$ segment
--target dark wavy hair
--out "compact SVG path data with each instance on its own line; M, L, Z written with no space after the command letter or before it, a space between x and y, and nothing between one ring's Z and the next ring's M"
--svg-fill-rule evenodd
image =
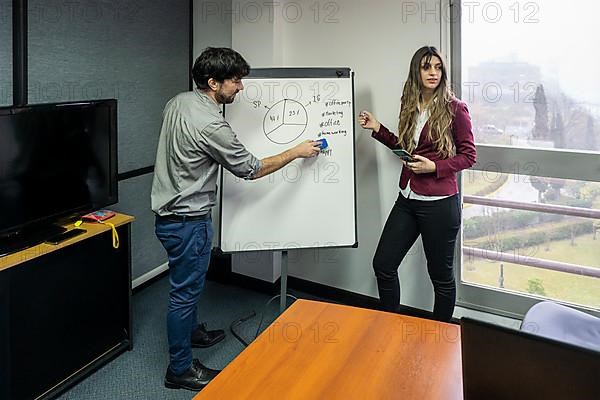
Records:
M201 90L208 89L208 79L213 78L218 82L222 82L227 79L241 78L249 74L250 66L240 54L232 49L228 48L221 48L207 47L195 61L192 71L192 77L197 87Z

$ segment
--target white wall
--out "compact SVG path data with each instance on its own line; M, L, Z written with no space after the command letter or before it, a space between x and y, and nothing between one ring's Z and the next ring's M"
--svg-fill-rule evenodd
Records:
M281 0L269 3L245 1L237 2L232 20L232 47L241 53L253 67L304 66L348 66L355 71L355 110L370 109L382 123L392 128L397 125L402 86L407 75L410 58L416 49L427 44L439 46L447 41L446 35L441 35L440 2L431 0L416 2L349 0L328 1L320 0L317 14L314 0L307 2ZM399 163L384 146L372 139L368 133L356 125L357 192L359 243L358 249L325 249L290 252L290 275L350 291L377 297L377 291L371 263L379 237L388 214L398 194ZM434 299L426 270L425 260L419 240L401 266L402 304L430 310ZM272 262L270 257L251 257L257 265Z
M194 0L193 37L193 47L194 59L201 54L202 50L208 47L231 47L232 43L232 14L228 11L232 10L232 0Z

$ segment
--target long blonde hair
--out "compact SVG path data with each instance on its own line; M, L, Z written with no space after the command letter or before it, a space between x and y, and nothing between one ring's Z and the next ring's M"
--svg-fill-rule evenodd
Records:
M436 48L431 46L426 46L417 50L411 59L409 75L404 86L401 102L401 108L399 117L398 134L400 147L412 153L416 146L414 142L414 132L419 113L418 106L422 99L421 63L424 59L425 63L429 64L434 56L438 57L442 64L442 76L429 104L430 115L428 121L428 135L437 153L444 159L455 155L455 148L451 130L452 121L454 116L451 103L454 96L450 88L444 59Z

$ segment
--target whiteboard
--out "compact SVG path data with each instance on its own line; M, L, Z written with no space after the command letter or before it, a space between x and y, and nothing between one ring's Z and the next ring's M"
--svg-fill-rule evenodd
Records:
M307 159L297 159L274 173L253 181L246 181L236 177L224 169L221 176L220 246L224 253L265 250L288 250L304 248L357 246L354 122L353 73L349 68L277 68L273 69L253 69L248 77L244 78L245 89L239 93L233 103L225 106L225 117L240 140L259 159L278 154L305 140L326 139L329 146L316 157Z

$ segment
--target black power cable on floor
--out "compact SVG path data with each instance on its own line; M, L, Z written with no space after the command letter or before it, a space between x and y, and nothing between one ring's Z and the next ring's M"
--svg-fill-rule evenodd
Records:
M234 330L239 326L245 322L256 316L256 312L254 310L246 316L236 320L232 322L230 326L230 330L234 337L240 341L246 348L250 343ZM263 308L261 315L260 321L257 327L256 334L252 340L256 339L260 333L260 329L264 321L265 314L270 304L275 300L281 298L281 295L278 294L269 299ZM286 298L290 298L294 300L294 302L298 298L290 294L286 294Z

